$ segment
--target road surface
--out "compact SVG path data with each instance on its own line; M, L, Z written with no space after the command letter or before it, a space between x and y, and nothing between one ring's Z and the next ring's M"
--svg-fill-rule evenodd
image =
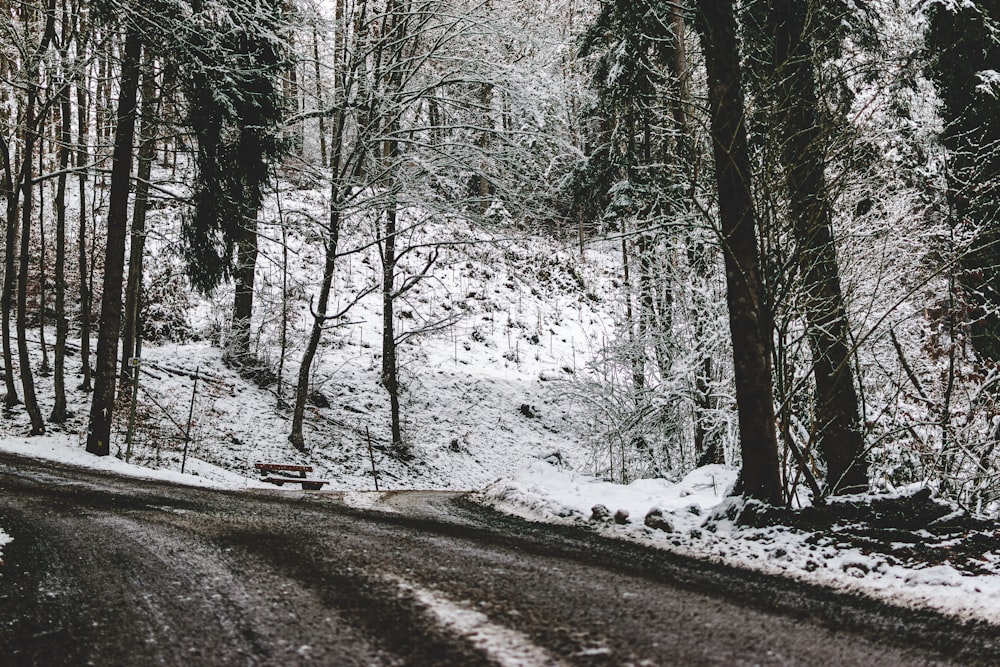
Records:
M695 561L597 537L587 531L530 524L489 512L453 493L415 492L388 495L372 510L350 509L336 493L281 490L244 492L216 491L127 478L0 454L0 527L13 537L0 564L0 665L747 665L841 665L998 664L1000 629L982 624L963 625L930 612L900 610L860 598Z

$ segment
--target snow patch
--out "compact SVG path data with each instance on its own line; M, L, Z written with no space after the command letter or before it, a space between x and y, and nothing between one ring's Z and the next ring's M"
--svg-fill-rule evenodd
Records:
M751 570L867 595L904 607L930 607L958 617L996 623L1000 612L1000 574L968 574L946 562L935 565L908 565L896 563L890 557L865 553L859 548L828 541L816 544L814 533L781 526L752 528L735 524L732 520L746 500L728 495L738 471L721 466L708 466L692 471L678 481L646 479L622 486L540 461L531 462L511 478L497 481L472 498L486 505L529 520L590 526L598 533L618 539L627 539L692 558L707 559L740 569ZM667 519L672 530L652 528L637 520L658 507L660 519ZM621 510L638 519L627 524L616 524L610 517ZM607 512L591 512L598 504L607 508ZM1000 558L992 553L987 556L997 562ZM860 495L846 500L865 500Z
M401 578L386 576L387 580L396 585L402 593L412 597L425 606L427 611L439 625L460 636L478 649L486 653L491 660L502 666L545 665L563 665L567 664L534 643L523 633L491 622L486 615L450 600L441 594L417 586Z
M9 535L0 527L0 565L4 564L3 563L2 554L3 556L3 547L10 543L14 539Z

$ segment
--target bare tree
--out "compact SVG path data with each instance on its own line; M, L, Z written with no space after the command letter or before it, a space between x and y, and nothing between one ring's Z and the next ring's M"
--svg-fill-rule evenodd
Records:
M111 422L113 413L117 375L117 357L122 311L121 297L124 274L125 243L128 230L128 207L130 187L142 46L141 37L136 27L129 22L126 30L116 122L107 229L108 234L104 265L103 289L95 375L95 383L87 432L87 452L103 457L110 453Z

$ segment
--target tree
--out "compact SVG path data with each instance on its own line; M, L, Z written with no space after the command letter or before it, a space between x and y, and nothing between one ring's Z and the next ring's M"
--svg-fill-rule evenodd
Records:
M750 59L754 85L770 145L777 146L778 161L784 176L793 247L785 251L794 255L801 281L801 300L807 337L812 354L812 372L815 383L814 407L816 440L827 465L827 488L832 493L857 493L868 489L867 469L853 369L851 334L841 287L832 220L832 207L825 172L829 159L825 150L828 134L823 124L816 48L835 53L839 47L838 26L849 20L841 13L833 14L831 4L793 0L756 0L748 10L749 40L755 49Z
M30 418L32 435L42 435L45 430L43 417L37 401L26 337L28 271L30 262L30 233L32 224L34 175L32 164L35 147L40 141L40 129L48 105L39 105L42 60L55 38L56 8L55 0L50 0L41 11L42 27L38 46L32 50L26 59L24 67L28 77L24 119L23 141L19 182L21 197L21 221L16 304L17 316L16 320L18 356L25 408ZM24 15L25 24L30 23L34 12L33 8L26 8Z
M781 502L782 492L779 476L771 372L771 322L763 298L758 263L755 210L751 190L751 173L744 116L744 104L733 0L698 0L696 26L700 36L706 64L711 120L710 132L713 144L720 219L720 239L726 267L727 300L732 341L742 463L738 493L776 505Z
M194 285L205 292L215 289L224 278L232 277L236 283L227 356L240 366L249 362L255 269L258 252L257 216L272 161L283 151L277 127L282 118L282 104L276 78L285 66L284 45L281 35L285 19L281 1L231 0L224 18L216 15L217 6L201 13L201 2L192 3L197 25L189 34L188 66L184 82L189 104L188 121L197 139L197 179L194 194L194 211L184 220L183 233L189 275Z
M56 337L54 368L54 404L49 420L57 424L66 420L67 414L65 383L65 371L66 341L68 334L68 323L65 303L66 281L65 273L66 255L66 189L71 151L71 131L72 127L70 89L71 69L73 65L68 52L72 39L72 32L68 6L63 2L60 23L62 32L59 47L61 74L58 97L59 122L58 137L58 176L54 204L56 216L55 293Z
M150 50L146 51L142 71L141 98L142 110L137 172L130 236L129 259L123 319L121 372L122 386L127 387L132 373L136 371L128 363L128 359L138 354L141 343L141 324L139 317L141 306L141 297L147 214L152 166L155 157L160 96L157 92L157 79L156 62Z
M128 209L135 128L142 42L138 28L131 22L127 22L126 28L115 129L110 198L108 207L107 240L104 264L103 290L97 348L94 388L87 433L87 452L103 457L110 453L111 422L113 413L117 375L117 357L122 311L121 301L126 237L128 229Z
M961 307L969 326L973 347L982 358L1000 362L1000 248L1000 224L996 204L1000 190L1000 43L995 24L1000 20L1000 4L995 0L956 3L936 0L927 3L927 25L928 69L942 103L941 113L944 123L942 140L948 153L947 175L949 222L957 241L968 248L960 262L959 282L963 290Z

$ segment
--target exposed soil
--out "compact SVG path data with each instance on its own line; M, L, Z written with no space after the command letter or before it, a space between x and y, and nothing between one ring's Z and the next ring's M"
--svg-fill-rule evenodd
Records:
M834 500L823 504L795 510L748 503L736 519L740 524L752 527L782 526L813 533L807 541L819 545L846 545L859 548L863 553L883 556L889 563L920 567L947 563L959 570L971 574L996 574L996 568L987 566L1000 560L1000 527L996 523L979 518L956 505L934 498L927 488L910 495L887 498Z

